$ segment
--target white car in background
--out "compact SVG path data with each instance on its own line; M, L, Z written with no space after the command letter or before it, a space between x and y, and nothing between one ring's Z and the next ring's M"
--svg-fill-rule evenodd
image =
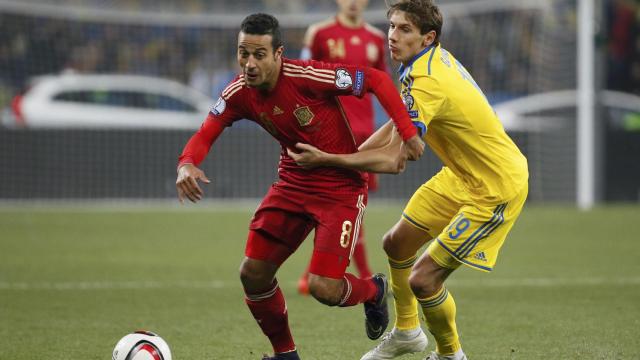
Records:
M156 129L197 129L206 117L213 100L200 92L173 80L147 76L110 74L69 74L40 76L34 78L25 92L15 97L10 109L5 110L2 119L2 125L9 127L46 128L76 128L119 129L151 128Z

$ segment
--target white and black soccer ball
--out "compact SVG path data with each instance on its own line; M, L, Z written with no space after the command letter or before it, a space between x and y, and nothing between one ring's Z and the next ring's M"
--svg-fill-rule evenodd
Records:
M113 351L112 360L172 360L171 352L167 343L159 336L154 333L147 331L137 331L123 337L116 345Z

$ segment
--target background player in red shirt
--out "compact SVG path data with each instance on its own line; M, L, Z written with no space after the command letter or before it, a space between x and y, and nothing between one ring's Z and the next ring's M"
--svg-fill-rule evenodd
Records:
M372 67L382 71L388 71L385 59L385 36L383 32L364 21L362 16L369 0L336 0L338 11L336 16L322 22L311 25L308 29L305 36L305 47L300 58L330 62ZM343 96L339 97L355 138L358 147L373 133L375 126L375 118L371 94L366 94L361 98L350 96ZM353 255L354 262L360 277L365 278L372 276L367 260L365 246L364 228L361 227ZM308 268L298 282L298 291L303 294L308 294ZM374 192L377 188L377 174L369 173L368 190Z
M211 146L224 129L237 120L248 119L257 122L281 144L282 150L279 165L279 179L269 190L251 220L245 255L239 272L246 296L245 301L257 322L272 344L275 355L264 359L299 359L290 331L285 301L275 276L280 265L295 251L311 230L315 229L314 248L310 266L309 287L311 295L319 301L330 306L352 306L364 302L367 334L372 340L380 337L389 323L385 297L387 282L382 274L364 280L346 272L367 201L366 174L354 170L330 167L309 170L298 166L287 153L287 148L293 149L298 142L308 143L326 152L339 153L352 153L357 151L354 139L336 96L343 95L361 96L367 92L373 92L394 121L406 146L406 156L415 160L422 154L424 147L389 76L385 73L368 67L286 59L282 57L283 49L278 22L272 15L252 14L243 21L239 35L237 57L242 73L226 87L201 127L188 142L179 160L176 186L181 202L185 197L194 202L200 200L204 194L197 181L210 182L198 165L203 161Z

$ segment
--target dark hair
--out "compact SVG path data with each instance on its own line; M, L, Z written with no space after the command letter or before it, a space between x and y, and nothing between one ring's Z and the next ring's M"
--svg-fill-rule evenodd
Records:
M439 44L439 39L442 31L443 19L442 15L438 7L434 4L432 0L400 0L400 1L389 6L387 13L387 18L389 18L394 12L399 11L405 12L408 20L420 29L420 33L424 35L425 34L432 30L436 32L436 36L434 42L435 45Z
M256 13L248 16L242 21L241 28L242 33L256 35L272 35L272 46L274 50L282 46L282 37L278 20L272 15L261 13Z

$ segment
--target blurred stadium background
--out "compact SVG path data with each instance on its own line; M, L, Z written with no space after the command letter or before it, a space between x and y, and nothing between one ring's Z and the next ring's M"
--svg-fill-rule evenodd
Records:
M223 134L202 166L214 183L205 188L207 203L176 208L175 167L180 151L226 83L236 73L235 50L238 25L246 14L262 10L277 15L284 28L287 57L298 57L305 27L334 14L334 0L181 0L0 0L0 359L105 359L119 337L139 327L157 331L171 344L175 359L255 359L271 349L244 305L237 273L251 212L276 175L279 147L264 131L245 120ZM465 269L456 273L449 284L459 306L458 322L466 349L471 359L640 359L640 286L637 237L640 207L640 2L631 0L439 0L445 16L443 44L470 70L530 163L530 200L501 254L499 267L489 276ZM361 308L329 309L306 297L295 296L296 280L306 265L312 244L308 240L277 275L287 299L292 327L304 359L357 359L375 344L363 338ZM370 198L366 219L371 267L383 272L387 262L379 242L385 231L397 220L405 200L442 164L429 152L400 176L381 176L381 189ZM578 71L581 4L593 3L593 33L586 42L594 51L587 83ZM578 114L580 84L594 84L593 126ZM366 19L386 32L384 1L370 0ZM387 119L379 112L378 125ZM318 337L318 328L329 331ZM416 354L405 359L424 359Z
M115 91L95 84L65 89L70 74L77 74L76 83L83 83L82 74L139 75L175 80L213 99L237 71L235 63L236 34L239 22L248 12L265 11L278 15L284 28L287 57L299 56L303 34L309 24L333 15L334 1L239 0L235 1L55 0L0 0L0 108L2 112L0 135L0 199L20 202L24 200L171 199L175 197L175 161L183 145L207 113L183 99L165 94L164 86L137 88L135 78L127 80ZM507 129L530 160L530 203L575 202L578 173L576 92L577 86L577 1L571 0L474 1L440 0L445 16L443 43L469 69L503 119ZM596 91L594 159L595 172L593 197L597 201L638 201L640 197L640 67L639 6L638 1L608 0L595 2L596 50L594 59ZM215 181L207 190L207 198L260 198L276 176L278 145L250 122L242 122L224 135L202 167ZM401 176L384 176L374 198L403 200L442 165L430 153ZM49 83L61 88L47 104L25 101L42 75L49 75ZM135 112L174 114L189 113L191 120L173 124L141 122ZM365 18L385 31L385 2L372 0ZM82 117L103 112L113 116L93 123ZM378 113L378 123L385 121L384 113Z

